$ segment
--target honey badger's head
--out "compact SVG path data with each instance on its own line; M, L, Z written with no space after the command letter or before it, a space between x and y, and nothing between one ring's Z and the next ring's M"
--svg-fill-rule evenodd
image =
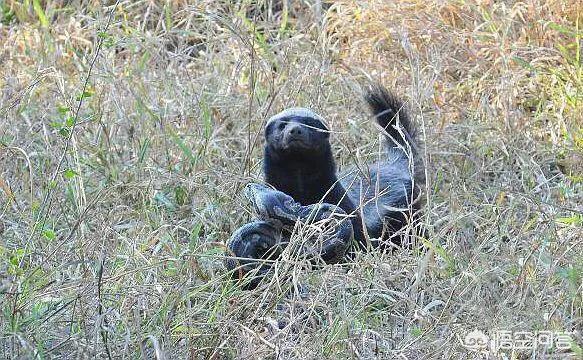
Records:
M320 116L310 110L303 108L290 108L270 118L266 126L265 131L266 147L273 152L283 156L304 155L317 154L330 148L329 139L329 130Z

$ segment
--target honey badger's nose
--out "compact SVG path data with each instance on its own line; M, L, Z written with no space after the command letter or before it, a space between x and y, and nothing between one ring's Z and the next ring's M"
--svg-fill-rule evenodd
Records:
M295 137L299 137L303 136L304 132L303 126L299 124L290 124L288 127L287 131L289 135Z

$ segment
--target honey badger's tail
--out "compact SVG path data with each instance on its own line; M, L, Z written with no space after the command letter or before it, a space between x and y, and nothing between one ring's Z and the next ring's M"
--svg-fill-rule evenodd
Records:
M382 196L375 190L373 195L375 199L374 208L369 215L373 220L378 218L384 229L389 229L389 238L419 216L418 212L421 208L423 203L422 193L425 182L425 174L417 140L415 126L408 114L403 102L380 85L375 85L368 90L365 96L366 101L377 122L384 130L387 158L385 162L382 161L373 166L377 181L374 185L385 192ZM425 231L422 227L417 234L425 238ZM392 241L401 242L405 237L398 237Z
M385 131L385 135L387 139L387 145L389 149L399 148L407 154L415 155L417 151L417 146L415 138L416 134L414 125L411 121L403 102L380 85L374 85L369 89L365 95L365 99L371 111L377 122Z
M392 177L402 177L402 179L409 178L413 193L412 199L416 199L421 186L425 183L425 175L423 163L419 151L419 145L415 125L410 118L406 108L401 100L387 90L383 86L376 84L369 89L364 97L370 109L378 124L383 128L386 141L386 150L388 157L388 162L407 164L407 166L392 166L390 172Z

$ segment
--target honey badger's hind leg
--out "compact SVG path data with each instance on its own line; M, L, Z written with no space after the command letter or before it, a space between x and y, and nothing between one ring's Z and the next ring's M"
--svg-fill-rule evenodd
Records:
M341 176L343 185L348 189L351 198L355 204L362 204L363 219L369 234L370 238L381 238L398 244L402 243L402 236L395 235L411 223L421 206L420 195L424 181L422 167L418 152L418 146L415 127L402 101L381 86L377 85L372 87L364 96L372 115L383 130L385 141L385 158L379 162L369 165L367 174L359 174L353 172L345 177Z

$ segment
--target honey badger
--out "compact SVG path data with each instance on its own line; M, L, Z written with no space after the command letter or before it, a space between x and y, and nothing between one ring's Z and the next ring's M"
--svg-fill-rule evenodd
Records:
M401 101L379 85L375 85L365 95L365 99L372 114L383 130L385 138L385 159L367 166L363 173L353 168L338 175L329 140L331 132L321 116L306 108L290 108L270 118L266 124L263 166L265 181L276 189L289 195L303 206L321 202L335 204L351 215L356 244L361 248L367 248L369 243L374 247L389 240L399 245L402 237L397 234L408 223L420 207L419 195L423 180L415 136L415 128Z

